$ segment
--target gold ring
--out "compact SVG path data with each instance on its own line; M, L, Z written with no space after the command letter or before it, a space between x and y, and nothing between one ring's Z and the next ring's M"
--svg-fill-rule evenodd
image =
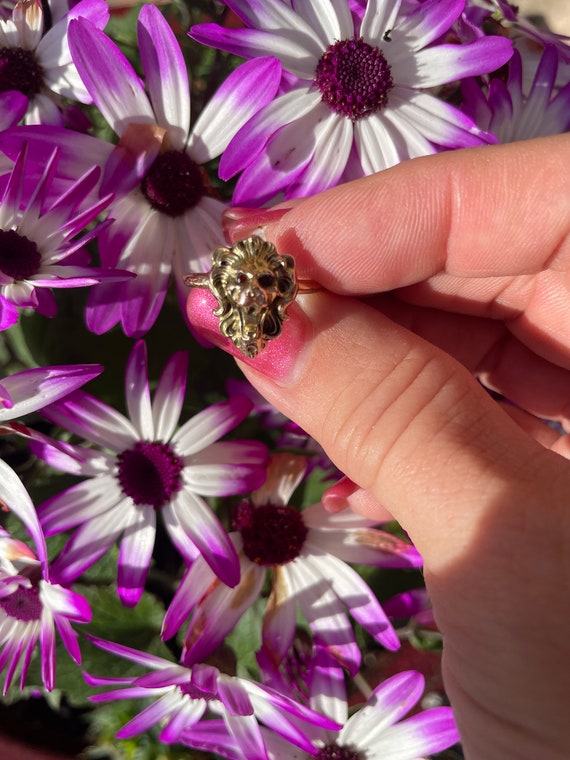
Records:
M297 281L295 274L295 262L291 255L278 253L274 245L258 236L253 236L235 243L232 247L219 247L214 251L212 269L207 273L190 273L184 277L185 284L191 287L208 288L219 304L212 312L219 318L220 333L232 341L241 353L250 358L255 358L266 346L268 341L278 337L282 331L288 308L298 294L315 292L320 289L319 285L310 281Z

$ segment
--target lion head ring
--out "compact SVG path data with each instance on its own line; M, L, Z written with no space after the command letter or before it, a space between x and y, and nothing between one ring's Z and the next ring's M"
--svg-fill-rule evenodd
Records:
M266 347L267 342L281 335L284 322L287 318L287 310L298 294L314 292L321 288L313 282L298 282L295 275L295 262L291 255L278 253L274 245L256 235L235 243L232 247L220 247L214 250L212 268L208 273L192 273L185 276L184 281L189 287L208 288L217 300L218 306L212 311L219 320L219 328L222 335L230 339L239 351L248 358L254 358Z

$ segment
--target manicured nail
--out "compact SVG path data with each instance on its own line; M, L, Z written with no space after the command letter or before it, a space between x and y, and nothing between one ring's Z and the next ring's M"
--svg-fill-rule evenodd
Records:
M223 213L222 220L222 225L225 237L232 244L238 240L249 237L254 234L262 235L267 224L280 220L290 209L281 207L272 209L260 208L235 207L227 210Z
M330 513L335 513L341 511L349 507L348 497L355 493L355 491L360 487L347 477L345 476L324 491L321 499L324 509Z
M288 318L284 324L282 334L268 342L266 348L254 358L245 357L233 343L220 332L218 319L212 312L219 306L212 293L207 288L195 288L190 291L187 302L187 315L194 329L204 338L265 375L281 385L286 386L294 382L297 367L301 366L300 356L311 342L313 329L309 320L297 304L292 304L288 312Z
M345 476L326 490L323 494L322 501L324 509L330 513L335 513L347 508L360 515L373 519L375 523L381 523L390 522L394 519L392 514L372 496L370 492L360 487Z

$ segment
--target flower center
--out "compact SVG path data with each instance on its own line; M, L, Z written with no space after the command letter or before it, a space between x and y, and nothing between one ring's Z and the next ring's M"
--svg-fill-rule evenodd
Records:
M182 461L166 443L147 441L138 441L132 448L124 451L117 456L118 470L118 479L123 491L127 496L131 497L136 505L151 505L155 509L159 509L171 500L172 496L180 490L182 484L180 474L184 466Z
M372 46L360 38L337 41L328 47L317 64L314 82L321 93L322 99L333 111L354 121L377 111L387 104L387 96L393 85L390 67L385 58L381 49Z
M142 191L152 207L165 214L172 217L180 216L190 209L196 206L207 191L204 175L201 167L192 160L185 152L172 150L158 155L141 183Z
M33 51L23 49L19 47L5 47L0 49L0 92L4 92L15 89L30 98L40 93L44 80L44 73Z
M335 743L331 743L322 748L315 757L318 760L361 760L361 756L360 753L348 747L343 747L339 746Z
M37 273L41 263L41 254L35 242L13 230L0 230L0 272L16 281L24 280Z
M36 586L29 588L19 587L13 594L7 597L0 599L0 606L9 617L25 622L35 621L40 619L42 614L42 604L39 598L39 592Z
M285 506L276 506L270 503L255 508L248 500L243 500L237 507L234 523L236 529L240 531L242 537L244 553L252 562L264 566L273 566L286 564L294 559L299 555L307 535L308 530L303 521L302 513L293 507Z

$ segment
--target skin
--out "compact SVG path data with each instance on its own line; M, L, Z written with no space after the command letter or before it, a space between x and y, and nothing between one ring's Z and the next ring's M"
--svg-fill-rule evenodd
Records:
M323 291L299 297L279 343L296 360L276 365L263 357L239 362L244 374L268 400L312 435L353 483L331 502L331 509L348 505L372 518L386 519L386 509L400 522L424 557L426 583L444 641L443 676L469 760L562 760L570 757L568 710L570 702L570 509L570 448L565 437L537 418L544 416L570 427L570 134L501 146L451 152L406 162L379 174L295 203L283 216L274 211L266 220L236 209L227 219L230 237L235 240L262 226L268 240L295 257L300 276L322 283ZM511 403L498 403L481 384L506 396ZM199 325L202 317L190 300L189 317Z

